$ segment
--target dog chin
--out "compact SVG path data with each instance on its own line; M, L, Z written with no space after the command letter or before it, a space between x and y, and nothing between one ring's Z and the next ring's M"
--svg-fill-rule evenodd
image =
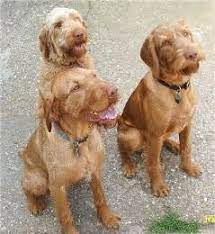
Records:
M199 62L193 62L191 63L190 63L182 68L181 70L180 68L180 73L183 75L189 75L193 73L196 73L198 70L199 66Z
M86 49L86 45L85 43L81 43L83 44L74 45L70 47L64 48L63 49L66 54L70 56L80 57L84 55L85 54L87 50Z

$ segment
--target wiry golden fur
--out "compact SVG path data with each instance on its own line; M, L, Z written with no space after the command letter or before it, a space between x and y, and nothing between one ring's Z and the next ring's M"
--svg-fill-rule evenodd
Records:
M86 69L78 68L74 68L57 74L53 81L50 92L51 96L44 103L44 112L38 127L29 140L27 145L22 152L21 156L24 163L24 173L22 181L22 187L26 196L29 210L34 214L40 213L45 207L46 197L50 194L53 200L57 215L64 232L71 234L77 233L68 203L66 189L71 185L83 179L90 181L98 216L106 227L111 228L118 228L120 217L114 213L108 207L102 186L101 177L101 172L104 155L104 148L101 136L97 128L97 116L116 102L118 98L116 89L111 86L105 81L98 78L94 71ZM66 134L72 142L75 139L83 139L86 135L88 137L85 142L80 143L79 154L77 154L73 145L58 134L58 128Z
M73 9L63 8L54 8L47 16L43 26L40 32L39 39L40 50L42 54L42 62L40 75L39 80L39 89L40 95L38 101L38 108L37 113L39 117L43 115L43 101L51 95L50 88L52 81L58 72L68 70L74 67L80 67L88 69L94 69L94 64L91 55L87 51L87 47L88 35L85 23L79 12Z
M154 29L146 39L142 46L140 55L143 61L149 66L151 71L146 74L132 94L126 104L122 114L119 118L118 125L118 144L121 155L124 174L129 177L135 175L136 170L136 166L130 155L135 151L143 148L146 159L146 165L151 183L152 193L156 196L166 196L169 190L162 176L162 168L160 162L160 155L162 146L164 143L174 151L180 152L181 158L181 168L190 176L200 176L200 167L196 163L192 161L191 142L190 138L191 122L196 106L196 97L193 84L187 89L182 89L181 92L182 99L180 103L176 103L175 98L175 91L159 83L157 79L160 79L169 84L182 84L191 79L191 74L197 72L200 62L203 58L202 50L194 40L192 34L187 25L183 21L178 23L166 25L161 25ZM179 133L180 146L175 142L168 139L172 133Z

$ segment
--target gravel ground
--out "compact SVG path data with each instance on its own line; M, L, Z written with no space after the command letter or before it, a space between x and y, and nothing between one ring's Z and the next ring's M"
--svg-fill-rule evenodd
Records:
M167 198L156 199L151 195L148 180L144 170L139 170L137 177L132 180L125 179L122 175L116 141L116 131L113 129L104 134L107 154L103 179L107 196L111 207L121 214L122 220L121 228L118 233L144 233L152 219L165 213L168 208L176 209L185 218L194 218L202 222L205 215L214 214L215 208L215 154L215 129L214 125L215 89L215 52L214 37L215 31L212 13L215 13L215 4L213 0L185 1L89 1L61 1L52 0L48 1L2 1L1 6L1 53L1 147L1 233L59 233L59 227L51 204L42 216L36 217L30 215L26 208L24 197L20 188L20 181L22 165L17 153L17 149L24 144L36 125L35 116L35 102L37 94L37 83L40 58L37 41L38 33L45 15L55 6L62 6L75 8L81 12L87 22L90 34L90 50L95 59L97 70L103 78L113 82L119 88L121 99L118 108L120 112L131 92L136 86L142 76L146 73L147 69L139 58L139 51L142 41L152 28L161 22L174 20L183 17L189 22L196 37L202 45L206 53L206 60L202 65L200 71L195 77L195 81L199 94L199 104L193 123L192 135L193 147L193 157L202 164L203 174L199 179L188 178L178 167L178 157L164 150L162 153L166 164L166 180L172 191ZM73 212L77 226L81 233L111 233L104 229L97 221L94 207L89 186L83 182L70 189L69 193ZM201 233L215 233L215 226L209 225L202 228Z

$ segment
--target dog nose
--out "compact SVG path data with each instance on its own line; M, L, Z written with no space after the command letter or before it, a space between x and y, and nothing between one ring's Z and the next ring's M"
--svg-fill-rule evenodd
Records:
M108 96L111 98L112 97L116 97L117 95L118 89L115 87L111 85L109 87L108 85L107 92Z
M75 30L73 36L74 34L74 37L78 39L82 39L84 36L84 34L82 30Z
M188 59L192 60L196 59L197 55L197 52L193 49L188 50L185 54L185 58Z

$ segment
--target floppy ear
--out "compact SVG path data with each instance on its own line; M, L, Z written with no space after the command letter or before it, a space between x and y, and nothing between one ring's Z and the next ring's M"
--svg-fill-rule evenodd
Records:
M42 117L45 121L47 128L50 133L51 129L51 123L52 119L50 118L52 118L51 114L52 116L52 104L53 106L54 99L53 95L49 95L51 96L45 98L43 97L41 92L40 91L40 96L42 100L43 110L43 115Z
M159 63L155 48L155 46L153 40L153 36L151 35L149 35L146 39L142 46L140 53L140 56L143 61L151 68L153 76L157 78L158 76L159 78L160 72Z
M50 52L49 47L49 40L48 35L49 37L48 33L49 34L47 27L47 26L44 25L41 30L39 36L40 51L41 51L44 57L44 58L48 59L49 57Z

